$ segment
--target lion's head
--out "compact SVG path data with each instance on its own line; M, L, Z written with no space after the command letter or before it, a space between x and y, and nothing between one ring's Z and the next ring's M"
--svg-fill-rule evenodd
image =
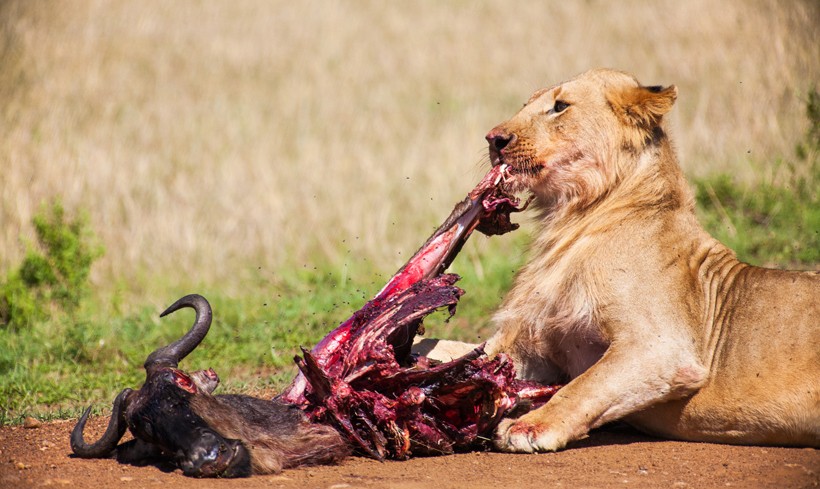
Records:
M633 76L613 70L599 69L587 72L569 81L535 92L521 110L509 120L493 128L487 135L491 164L509 164L514 190L530 190L548 207L574 202L582 203L593 202L609 191L618 181L636 170L641 163L640 154L666 140L661 124L663 115L671 109L677 97L676 86L642 86Z

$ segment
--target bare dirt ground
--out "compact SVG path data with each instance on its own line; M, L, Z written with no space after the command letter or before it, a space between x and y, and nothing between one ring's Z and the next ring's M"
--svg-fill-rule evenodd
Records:
M380 462L354 456L338 466L312 467L286 471L278 475L235 480L199 480L187 478L171 467L157 466L138 467L122 465L113 460L82 460L71 457L68 441L74 420L46 423L35 429L18 427L0 427L0 488L57 487L88 488L159 488L170 489L200 487L289 488L323 488L332 489L355 488L502 488L585 487L709 488L726 487L757 488L797 488L820 487L820 450L797 448L747 447L665 441L648 437L622 426L596 431L588 438L559 453L531 455L477 452L442 457L418 458L402 462ZM87 439L96 439L104 429L107 419L99 417L91 420L87 428Z

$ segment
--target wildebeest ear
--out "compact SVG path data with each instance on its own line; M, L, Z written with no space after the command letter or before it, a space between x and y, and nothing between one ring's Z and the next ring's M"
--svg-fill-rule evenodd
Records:
M646 86L630 87L624 90L612 93L608 95L609 102L618 116L623 118L625 122L644 127L650 127L658 124L664 114L670 111L677 97L677 89L674 84L667 87L657 86Z

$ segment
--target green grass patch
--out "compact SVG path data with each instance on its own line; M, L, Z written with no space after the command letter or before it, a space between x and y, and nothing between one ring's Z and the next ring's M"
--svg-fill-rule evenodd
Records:
M144 308L136 313L123 317L105 319L95 312L83 313L35 323L25 330L0 332L0 423L16 422L27 414L46 418L79 412L80 408L90 404L107 409L117 391L126 387L139 387L144 380L143 362L151 351L180 337L191 326L194 311L180 311L160 321L158 309ZM292 370L292 358L299 345L311 345L341 314L332 304L351 300L350 292L328 286L322 293L305 283L296 291L284 284L277 284L267 296L261 289L244 298L238 299L200 290L211 302L215 318L207 338L181 365L187 370L214 367L224 380L221 392L265 388L265 379L258 383L234 382L235 371L250 377L261 371L276 380L278 370ZM322 286L321 277L313 285Z
M710 233L737 253L739 259L748 263L765 266L807 268L820 263L820 201L817 190L807 184L781 185L766 183L750 186L737 183L728 175L721 175L697 181L696 186L700 220Z
M103 254L103 248L96 244L96 239L87 222L87 217L83 215L73 218L67 217L61 203L56 201L48 205L44 204L32 222L36 235L36 243L27 243L25 256L19 267L10 271L4 279L0 279L0 328L13 329L24 328L38 320L48 319L52 311L72 312L89 293L88 278L92 263Z

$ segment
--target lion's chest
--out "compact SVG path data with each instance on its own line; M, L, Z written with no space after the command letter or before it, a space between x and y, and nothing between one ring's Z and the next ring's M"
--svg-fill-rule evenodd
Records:
M562 273L554 267L543 267L539 269L531 268L520 275L497 317L500 323L499 337L500 350L512 353L523 376L531 378L558 375L562 377L574 378L582 373L601 358L608 345L596 320L597 299L589 291L589 284L583 275L576 273Z

